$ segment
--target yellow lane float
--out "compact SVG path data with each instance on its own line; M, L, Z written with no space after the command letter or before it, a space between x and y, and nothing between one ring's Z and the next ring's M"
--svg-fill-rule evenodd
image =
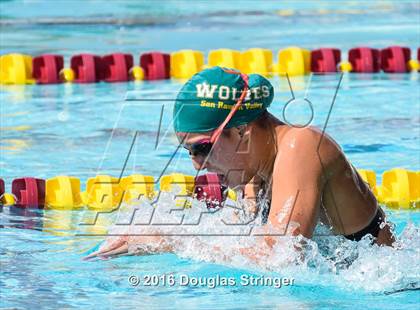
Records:
M177 196L181 196L175 199L175 205L178 207L190 207L191 205L189 201L184 197L188 196L192 196L194 189L195 183L194 176L181 174L182 173L173 173L169 175L165 175L160 178L160 190L163 192L171 192L174 193L175 191Z
M0 84L31 84L36 83L32 76L32 57L28 55L20 54L8 54L0 56Z
M194 50L182 50L175 52L171 53L170 58L170 73L171 77L181 79L187 79L191 77L198 72L202 70L204 63L204 55L202 52Z
M66 82L70 82L69 83L73 82L75 78L75 74L73 70L70 68L63 68L59 73L60 79Z
M192 195L194 188L194 176L181 174L182 173L173 173L171 174L162 176L160 180L160 190L166 192L173 192L177 187L179 195Z
M382 185L378 189L378 200L382 203L391 208L401 208L406 209L415 208L420 208L420 172L409 171L401 168L396 168L391 170L384 172L382 178Z
M278 56L278 63L275 67L275 71L280 75L298 76L303 75L310 73L311 54L309 50L304 49L297 47L289 47L279 51Z
M138 66L135 66L130 69L129 73L131 76L133 80L138 81L144 80L144 71L142 67Z
M120 186L124 192L123 202L129 202L133 200L137 200L144 196L149 199L151 199L155 196L154 185L154 179L152 176L137 175L132 175L122 178L120 182Z
M342 73L343 72L347 73L352 71L353 69L352 64L350 62L346 61L339 63L339 69Z
M377 192L376 175L374 171L372 170L358 169L357 171L364 181L369 184L369 186L376 197L377 197Z
M209 67L218 66L235 69L240 69L240 59L241 55L239 51L228 49L220 49L216 50L211 50L208 55L208 65Z
M5 206L11 206L15 204L16 203L16 199L13 194L8 193L4 193L0 200L1 204Z
M66 176L58 176L46 180L46 193L45 202L48 207L55 209L66 209L79 208L83 206L83 203L80 191L80 181L78 178Z
M111 211L119 207L121 202L122 194L122 189L119 184L119 178L113 177L106 175L100 175L88 179L87 182L86 192L81 196L84 198L84 202L90 210Z
M256 73L268 77L272 75L273 55L272 51L268 49L257 48L253 48L240 53L240 69L243 73L248 74Z
M416 59L412 59L408 61L408 67L410 70L411 71L420 71L420 65L419 61L415 60Z

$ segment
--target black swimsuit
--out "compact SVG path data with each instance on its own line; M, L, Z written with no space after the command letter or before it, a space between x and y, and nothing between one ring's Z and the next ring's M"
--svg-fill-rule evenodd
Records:
M344 237L350 240L356 241L360 241L365 235L369 234L373 236L375 238L377 238L379 233L381 229L381 227L380 227L383 222L383 218L382 213L380 208L378 208L378 209L375 216L368 226L358 232L354 233L355 234L345 235Z
M369 224L368 226L367 226L363 229L355 233L347 235L344 235L344 237L350 240L355 241L359 241L365 236L369 234L373 236L375 238L377 238L379 233L381 229L381 225L383 222L382 210L379 207L378 209L375 216ZM269 214L271 205L271 202L267 200L263 205L263 208L261 213L262 217L262 223L266 225L268 218Z

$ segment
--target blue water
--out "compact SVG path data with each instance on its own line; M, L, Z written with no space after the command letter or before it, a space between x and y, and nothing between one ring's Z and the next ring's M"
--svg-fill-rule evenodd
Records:
M230 243L239 241L199 239L202 246L186 245L173 254L122 257L114 259L86 262L81 259L99 243L116 220L115 214L103 215L95 226L80 225L93 216L91 211L22 210L14 207L2 207L0 215L1 238L0 303L1 307L80 308L95 304L108 308L157 307L209 308L280 307L297 309L348 308L386 309L391 308L418 309L419 291L408 290L419 286L420 216L418 212L385 210L396 226L401 249L382 249L364 244L339 243L333 253L336 261L353 261L351 265L330 262L324 239L310 244L307 261L297 266L285 266L281 263L288 250L258 264L252 264L234 254ZM64 1L57 6L50 1L2 1L0 5L0 54L18 52L31 54L58 53L68 56L81 52L105 53L120 51L132 53L137 61L141 52L155 49L168 52L185 48L199 49L204 52L221 47L244 49L254 47L270 48L276 53L282 47L296 45L311 49L326 46L341 48L345 60L348 48L364 45L380 48L391 45L406 45L414 52L420 44L419 6L417 2L372 1L367 3L343 2L338 8L334 2L213 1L183 1L133 2ZM59 175L74 175L83 181L97 174L127 175L137 173L158 176L162 173L180 172L194 173L187 154L181 150L167 166L177 146L171 125L172 103L155 99L173 99L182 84L179 80L157 82L79 85L2 86L0 96L1 112L0 175L6 182L8 192L13 178L25 176L47 178ZM292 79L291 83L297 100L288 106L284 114L289 122L305 122L312 117L311 110L302 100L305 96L313 105L313 125L326 128L343 148L347 156L357 168L374 169L379 179L383 171L396 167L420 171L420 91L418 74L390 75L344 75L327 125L326 121L340 74ZM289 276L295 278L295 285L278 289L264 286L234 286L210 288L206 286L132 287L128 282L129 276L147 275L161 275L214 277L218 276L233 277L238 282L241 275ZM272 78L276 96L270 111L280 118L291 95L286 79ZM209 250L214 243L223 244L225 253L233 253L230 260L223 260ZM139 135L123 169L136 130ZM165 206L171 206L171 199L160 201ZM327 244L335 244L337 238L331 237Z

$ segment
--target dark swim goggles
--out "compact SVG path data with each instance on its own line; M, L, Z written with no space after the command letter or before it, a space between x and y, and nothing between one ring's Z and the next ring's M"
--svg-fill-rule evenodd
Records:
M249 80L247 75L233 70L223 69L225 72L233 74L240 74L244 82L244 87L242 93L240 97L232 108L230 112L226 118L219 127L215 130L210 139L204 139L192 144L187 149L192 156L198 156L207 157L210 153L214 144L215 144L228 123L232 118L237 111L244 100L246 96L247 92L249 88Z
M192 144L186 149L188 150L190 155L194 156L198 156L207 157L210 153L213 146L213 143L210 142L210 139L204 139Z

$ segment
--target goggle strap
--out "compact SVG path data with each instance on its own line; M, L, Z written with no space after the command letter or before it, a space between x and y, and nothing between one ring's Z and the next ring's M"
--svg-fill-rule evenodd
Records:
M225 120L222 123L215 131L211 137L210 142L214 144L218 139L225 127L240 107L246 97L249 86L249 80L247 75L239 72L229 70L225 70L225 73L226 72L234 74L240 74L244 82L244 88L240 97L236 103L232 108Z

